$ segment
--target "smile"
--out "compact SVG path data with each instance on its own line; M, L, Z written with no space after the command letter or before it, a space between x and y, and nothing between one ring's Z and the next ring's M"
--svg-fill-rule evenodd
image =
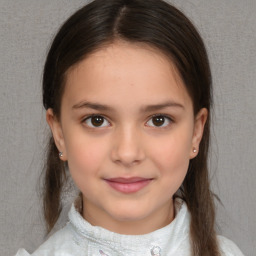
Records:
M153 179L150 179L138 177L134 177L132 178L117 178L105 179L105 180L109 186L116 190L116 191L127 194L134 193L138 192L139 191L148 185Z

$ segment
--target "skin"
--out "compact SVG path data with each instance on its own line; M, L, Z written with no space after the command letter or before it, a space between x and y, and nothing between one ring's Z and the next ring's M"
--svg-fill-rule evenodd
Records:
M207 109L202 109L194 116L192 101L173 64L160 52L145 45L134 44L122 41L118 41L96 51L68 71L66 84L61 104L61 114L58 120L50 108L45 116L52 131L57 147L63 154L62 161L68 161L71 176L83 195L83 217L90 223L121 234L146 234L169 224L174 218L174 205L172 197L179 188L186 175L190 159L196 157L207 116ZM133 193L124 193L112 188L106 180L117 177L127 178L140 177L150 180L145 187ZM91 115L101 116L103 121L98 128L93 125ZM155 115L160 115L160 122L156 122Z

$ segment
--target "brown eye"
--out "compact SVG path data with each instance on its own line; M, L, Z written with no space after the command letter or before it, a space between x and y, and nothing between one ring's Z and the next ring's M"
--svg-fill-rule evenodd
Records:
M85 120L85 123L90 127L105 127L109 125L109 122L102 116L95 116L97 115L89 117Z
M162 126L163 125L165 121L165 117L161 116L155 116L157 117L153 117L152 120L153 124L156 126Z
M153 116L147 123L148 126L159 127L164 127L168 126L171 122L171 119L170 118L163 115L155 115L157 116Z

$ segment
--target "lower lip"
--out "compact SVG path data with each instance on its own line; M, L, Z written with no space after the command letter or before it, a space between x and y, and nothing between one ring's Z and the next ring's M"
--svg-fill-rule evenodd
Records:
M127 183L123 183L106 180L107 183L114 189L119 192L127 194L134 193L135 193L141 190L145 187L153 180L150 179L146 179L148 180L143 180L135 182Z

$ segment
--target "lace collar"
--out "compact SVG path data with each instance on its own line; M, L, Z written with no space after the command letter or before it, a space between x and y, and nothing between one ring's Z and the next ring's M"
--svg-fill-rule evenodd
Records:
M160 229L144 235L124 235L115 233L98 226L93 226L82 217L80 213L81 211L81 203L78 201L74 202L69 213L69 219L74 231L76 242L81 246L88 246L88 241L97 246L98 244L99 251L99 255L109 256L105 254L101 248L109 248L109 250L118 253L120 250L130 252L134 252L134 254L123 254L126 255L140 255L141 252L144 255L168 255L173 252L183 243L185 239L188 240L189 234L189 230L190 216L185 202L178 198L175 198L175 218L170 224ZM152 254L145 254L146 250L151 253ZM139 254L135 254L137 251Z

